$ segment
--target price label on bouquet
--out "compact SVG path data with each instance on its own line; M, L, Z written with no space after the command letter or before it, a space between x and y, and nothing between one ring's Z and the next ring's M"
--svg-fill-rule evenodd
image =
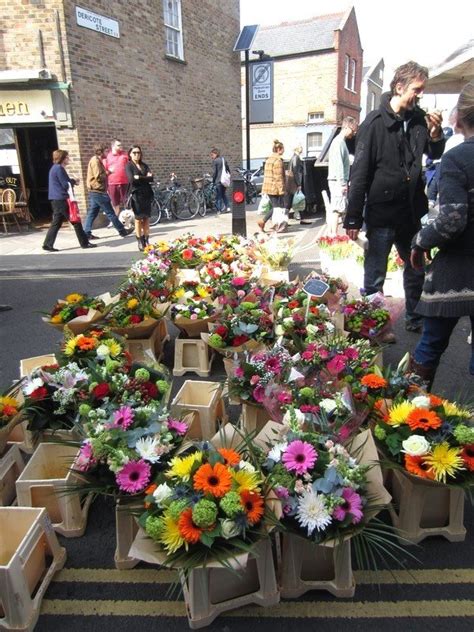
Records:
M325 293L329 290L329 285L323 281L319 279L311 279L303 286L303 290L310 296L319 298L323 297Z

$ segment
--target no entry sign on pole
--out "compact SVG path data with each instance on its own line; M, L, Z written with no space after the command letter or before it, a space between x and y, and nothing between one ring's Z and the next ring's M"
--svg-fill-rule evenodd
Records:
M273 123L273 61L256 61L251 63L250 82L251 82L250 99L250 123Z

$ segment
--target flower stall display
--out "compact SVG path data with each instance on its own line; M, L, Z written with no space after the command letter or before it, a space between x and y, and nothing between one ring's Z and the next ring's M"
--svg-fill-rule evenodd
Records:
M131 364L131 359L125 347L125 340L121 337L106 328L97 326L75 336L66 330L59 357L59 362L62 366L72 361L83 369L93 365L97 371L100 367L105 376L119 370L125 369Z
M214 304L202 299L189 298L185 302L173 304L170 311L171 319L177 328L184 332L189 338L198 338L200 334L208 331L208 324L215 320L218 312L217 308Z
M128 271L127 278L124 283L124 287L132 285L136 291L140 291L147 290L159 303L164 303L168 301L172 288L172 282L170 277L171 261L165 257L159 256L156 252L152 251L147 253L145 258L134 263Z
M390 312L385 306L385 300L382 294L378 293L377 294L346 302L343 307L343 312L345 320L345 329L353 336L374 339L382 333L384 329L390 322Z
M75 293L71 293L63 299L58 300L47 316L43 317L43 321L60 329L67 325L72 332L76 334L81 333L95 323L104 319L112 300L109 293L96 297L90 297L86 294Z
M334 332L336 328L332 321L330 309L325 305L315 302L304 292L300 291L296 296L289 299L279 299L276 303L276 316L275 335L282 338L292 351L301 351L305 348L306 343L327 335Z

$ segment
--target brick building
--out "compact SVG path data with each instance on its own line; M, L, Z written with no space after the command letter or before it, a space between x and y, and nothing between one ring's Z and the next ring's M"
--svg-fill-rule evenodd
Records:
M251 156L253 165L257 165L270 154L273 139L277 138L284 143L287 158L297 144L302 144L305 156L317 156L334 129L344 116L349 115L359 120L360 106L360 93L363 55L355 12L353 7L346 12L316 17L306 20L259 28L252 50L262 50L274 60L274 124L251 124ZM244 87L245 76L242 68L241 79ZM244 135L246 122L243 118Z
M361 88L361 113L360 115L361 121L364 120L368 113L378 108L380 104L381 96L383 92L384 74L385 65L382 57L370 66L366 66L363 68Z
M46 218L51 214L47 200L47 176L51 161L51 151L60 146L71 154L70 174L82 177L77 191L82 213L86 210L84 183L87 165L95 143L119 138L127 148L132 142L142 144L144 159L163 183L172 169L183 182L210 169L209 149L213 146L220 147L232 166L241 163L240 58L232 49L239 32L239 0L202 0L198 3L191 0L135 0L84 0L77 4L70 0L0 0L0 177L18 181L18 189L29 189L32 213Z

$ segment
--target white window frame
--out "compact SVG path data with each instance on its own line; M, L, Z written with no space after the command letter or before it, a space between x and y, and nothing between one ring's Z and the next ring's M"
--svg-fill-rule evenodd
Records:
M163 0L163 17L165 29L165 42L166 56L184 61L182 24L181 0ZM168 7L170 3L172 7L171 13Z
M351 69L350 88L354 93L355 91L355 81L356 77L357 63L355 59L351 59L350 66L351 64Z
M346 54L345 57L344 79L344 86L346 89L350 89L349 77L350 69L350 56Z
M314 112L309 112L308 115L308 122L317 122L324 121L324 111L316 111Z
M370 95L370 111L374 111L376 108L376 102L377 96L375 92L371 90Z
M308 156L310 152L317 152L321 150L323 145L323 133L321 132L311 132L307 134L306 142L307 146L307 154ZM310 138L312 137L316 138L320 141L318 145L310 145Z

